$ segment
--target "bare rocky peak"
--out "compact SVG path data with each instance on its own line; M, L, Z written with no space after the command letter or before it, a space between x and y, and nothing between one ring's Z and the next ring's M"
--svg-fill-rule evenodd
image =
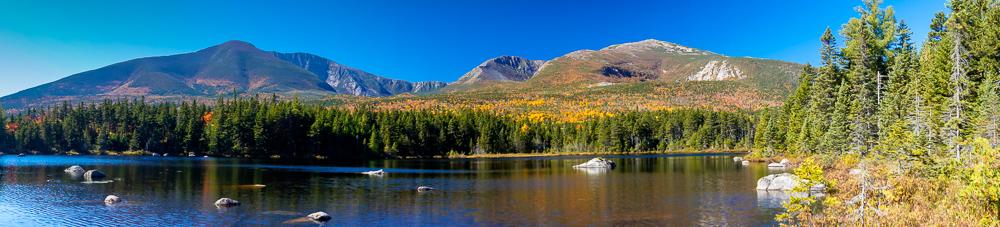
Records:
M269 53L283 60L288 61L317 75L323 80L335 91L342 94L376 97L390 96L405 93L416 93L437 90L447 85L447 83L436 81L412 82L387 78L375 75L352 67L346 66L325 58L306 53L285 53L271 52Z
M640 51L650 51L689 55L711 55L716 53L709 52L668 42L651 39L641 41L614 45L599 50L602 52L609 52L630 53Z
M479 81L525 81L529 79L542 69L546 61L538 60L530 60L525 58L513 56L500 56L486 61L464 75L452 84L470 84Z

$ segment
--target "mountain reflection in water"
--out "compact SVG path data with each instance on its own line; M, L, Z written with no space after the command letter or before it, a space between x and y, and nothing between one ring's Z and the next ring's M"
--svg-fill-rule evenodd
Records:
M301 218L318 211L329 213L334 219L326 224L359 226L432 225L462 226L487 225L542 226L615 225L643 226L686 225L773 225L773 215L782 210L772 197L759 198L755 189L757 179L771 173L763 164L740 165L732 160L733 155L651 155L603 156L617 164L617 169L575 169L571 166L588 161L592 156L477 159L429 159L350 161L346 162L232 159L191 157L43 156L13 157L0 155L0 224L20 226L59 226L100 225L155 226L228 225L251 226L292 225L315 226L320 224ZM109 175L104 181L86 182L62 171L72 165L79 165L88 170L96 169ZM241 206L225 208L214 207L214 201L224 197L241 201ZM128 202L118 205L105 205L102 201L106 195L116 195ZM383 176L364 175L359 172L383 169L387 174ZM434 187L435 191L417 192L417 186Z

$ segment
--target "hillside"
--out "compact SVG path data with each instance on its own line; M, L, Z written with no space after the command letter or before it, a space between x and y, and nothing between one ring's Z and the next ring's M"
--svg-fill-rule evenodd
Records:
M486 61L462 76L457 80L441 90L443 92L450 92L463 91L496 83L509 81L516 82L522 82L527 80L534 76L539 70L543 69L546 61L538 60L530 60L525 58L514 56L500 56Z
M745 57L732 57L658 40L646 40L638 42L612 45L597 51L582 49L548 61L533 60L512 56L503 56L485 61L452 83L436 82L410 82L382 77L307 53L284 53L263 51L248 43L232 41L188 54L136 59L73 75L51 83L28 89L0 99L0 104L12 112L23 111L24 107L45 105L65 101L73 102L143 96L149 102L198 99L213 100L220 95L228 95L235 91L244 95L259 93L275 94L282 98L297 96L309 102L336 105L371 105L382 109L473 108L570 121L579 121L622 110L656 110L683 107L698 107L714 109L756 109L780 104L796 86L796 79L803 66L795 63Z
M763 107L780 105L797 85L797 77L804 66L794 63L745 57L732 57L662 41L646 40L638 42L614 45L596 51L590 50L575 51L537 66L522 58L510 57L521 61L516 64L498 64L507 61L489 60L437 93L420 96L373 98L356 98L338 95L313 102L333 105L356 104L372 105L382 109L486 109L534 119L551 119L561 121L582 121L624 110L658 110L687 107L727 110L732 109L756 110ZM531 74L529 69L538 69ZM520 75L515 77L503 75Z
M411 82L378 76L367 72L343 65L328 59L307 53L287 53L269 52L280 59L290 62L315 74L335 91L340 94L344 94L377 97L389 96L406 93L414 93L432 91L445 87L448 83L437 81Z
M445 82L422 82L414 83L381 77L336 63L331 60L305 53L285 54L260 50L250 43L235 40L190 53L167 56L141 58L127 61L72 75L53 82L31 88L0 98L0 102L9 112L23 111L25 107L35 107L67 101L74 102L87 102L108 99L145 97L148 102L176 100L204 99L212 100L221 95L228 95L234 92L245 94L275 94L282 97L320 98L338 94L374 96L387 96L404 93L431 91L446 86Z

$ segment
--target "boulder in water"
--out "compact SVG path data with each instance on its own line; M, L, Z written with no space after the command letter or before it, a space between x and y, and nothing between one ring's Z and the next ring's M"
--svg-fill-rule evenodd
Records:
M743 160L742 157L734 157L733 160L739 162Z
M24 157L27 155L25 153L21 153L17 156L20 157Z
M317 212L315 213L309 214L307 217L315 221L327 221L329 220L333 218L326 213L324 212Z
M194 153L192 153L187 156L189 157L196 157Z
M99 171L95 170L91 170L84 173L83 176L86 179L92 181L95 179L99 180L105 178L107 175Z
M419 191L428 191L435 190L435 189L431 187L421 186L416 189Z
M239 201L233 200L229 198L221 198L215 202L215 205L218 207L229 207L238 206L242 204Z
M771 190L790 191L794 189L799 183L809 183L801 180L796 176L789 173L782 173L780 174L774 174L766 176L758 180L756 190ZM819 192L827 190L826 189L825 185L821 183L811 186L809 191L815 191Z
M123 202L123 200L117 196L113 195L110 195L106 197L104 201L105 203L110 205L113 204L117 204Z
M87 172L81 166L75 165L64 170L64 172L75 173L80 173Z
M742 165L750 165L750 161L742 161Z
M387 173L382 170L380 169L381 170L373 171L362 172L362 174L373 175L384 175Z
M785 168L786 166L785 164L777 163L771 163L767 166L770 168Z
M152 156L156 157L160 156L160 154L154 153L153 152Z
M609 160L604 159L602 158L598 157L592 159L585 163L573 166L573 168L607 168L612 169L616 167L615 163Z

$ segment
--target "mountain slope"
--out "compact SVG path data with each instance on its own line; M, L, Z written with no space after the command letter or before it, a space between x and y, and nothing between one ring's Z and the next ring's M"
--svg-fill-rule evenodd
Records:
M414 93L432 91L445 87L448 83L436 81L412 82L382 77L360 70L340 64L328 59L307 53L285 53L271 52L269 53L278 58L292 63L313 73L328 84L336 93L345 94L379 97L395 95L405 93Z
M470 71L448 86L442 89L442 91L451 92L460 91L497 82L509 81L520 82L530 79L537 72L543 68L546 61L538 60L530 60L525 58L513 56L500 56L486 61Z
M151 95L156 96L179 95L196 96L200 95L211 96L231 92L235 90L243 92L277 93L299 91L329 91L324 82L311 73L289 62L277 58L256 48L251 44L239 41L231 41L192 53L168 56L143 58L118 63L97 69L72 75L59 80L22 91L5 97L2 99L27 99L57 96L132 96Z
M693 48L656 40L645 40L643 41L609 46L598 51L584 50L571 53L548 62L546 68L538 72L535 77L519 86L530 88L545 88L561 86L587 87L599 83L629 83L651 81L678 82L695 81L732 81L759 89L786 93L797 84L796 78L803 66L795 63L745 57L731 57Z
M398 96L360 100L339 96L311 101L317 103L336 105L357 103L376 106L380 109L485 109L533 121L552 120L558 122L576 122L613 115L618 111L647 110L663 110L675 108L692 108L753 110L781 104L797 85L798 75L804 66L795 63L746 57L732 57L667 42L652 40L613 45L597 50L584 50L576 51L538 65L519 59L523 63L511 64L516 57L509 57L510 61L492 59L480 65L455 82L435 93L421 96Z
M143 96L148 101L164 101L184 99L212 99L218 96L234 92L251 94L256 93L272 93L282 97L320 98L338 94L347 94L379 97L400 94L433 91L448 85L443 82L410 82L381 77L356 69L338 64L328 59L305 53L285 54L260 50L250 43L234 40L191 53L135 59L68 76L59 80L31 88L0 98L0 104L10 111L22 111L23 107L44 105L64 101L77 102Z

